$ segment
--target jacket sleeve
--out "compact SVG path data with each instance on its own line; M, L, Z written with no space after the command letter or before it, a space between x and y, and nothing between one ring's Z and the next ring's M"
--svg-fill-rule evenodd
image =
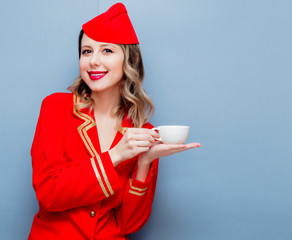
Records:
M106 152L98 156L91 158L89 156L82 159L69 159L64 150L64 128L68 114L68 102L58 95L52 95L44 99L42 105L34 139L31 151L33 171L33 186L36 192L37 198L41 207L47 211L52 212L64 211L70 209L95 203L109 197L121 189L118 176L115 170L108 153ZM102 165L102 174L99 166Z
M124 197L122 205L116 212L117 219L120 230L125 234L133 233L141 229L145 224L149 218L151 213L152 205L154 197L156 185L158 170L158 159L155 159L152 163L148 174L145 182L141 182L135 179L137 172L137 165L135 168L131 177L130 178L125 190Z

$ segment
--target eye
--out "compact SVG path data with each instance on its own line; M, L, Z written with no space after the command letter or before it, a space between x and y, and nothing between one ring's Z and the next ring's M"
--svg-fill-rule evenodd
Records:
M110 54L108 53L112 53L114 52L110 49L105 49L104 48L103 53Z
M90 51L92 50L86 49L82 51L82 54L88 54L92 52Z

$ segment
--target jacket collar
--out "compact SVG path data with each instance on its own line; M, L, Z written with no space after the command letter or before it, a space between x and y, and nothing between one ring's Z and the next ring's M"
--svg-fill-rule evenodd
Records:
M93 142L95 143L99 143L98 137L97 134L96 123L94 117L93 111L91 111L87 108L83 109L79 109L77 108L77 104L81 102L81 99L75 94L73 94L73 115L75 116L82 121L78 127L77 128L79 134L83 142L86 147L87 151L91 157L97 156L100 151L100 148L98 144L98 146L94 146ZM122 129L118 132L120 132L120 134L124 135L126 130L131 127L133 127L132 121L129 119L127 114L123 117L122 124ZM115 138L113 145L117 143Z

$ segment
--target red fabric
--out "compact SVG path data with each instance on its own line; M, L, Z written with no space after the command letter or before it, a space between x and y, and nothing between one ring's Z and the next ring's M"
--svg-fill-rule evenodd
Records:
M139 44L135 31L127 13L125 6L121 3L116 3L118 4L113 5L109 10L101 14L87 22L82 27L86 35L96 41L109 43L120 44Z
M78 100L75 95L67 93L57 93L44 98L31 151L33 170L33 184L39 204L39 211L35 216L28 240L55 240L112 239L128 239L127 235L137 231L144 225L150 216L156 183L158 167L158 160L154 160L145 183L135 180L137 168L137 157L123 162L114 168L108 152L101 153L98 139L97 130L93 116L87 112L77 112L74 107ZM111 149L119 142L123 135L119 131L112 144ZM121 127L131 127L131 122L125 118ZM144 128L152 128L152 124L146 124Z

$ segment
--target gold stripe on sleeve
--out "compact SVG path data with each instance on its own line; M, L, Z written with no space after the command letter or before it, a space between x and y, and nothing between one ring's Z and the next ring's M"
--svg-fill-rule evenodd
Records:
M147 190L148 188L149 187L144 188L140 188L132 186L132 182L133 180L131 177L130 182L130 188L134 190L136 190L142 192Z
M129 192L129 193L140 196L142 196L146 193L144 192L140 193L132 191L131 189Z
M141 189L143 188L139 188L132 186L131 185L131 189L142 192L146 191L148 188L148 187Z
M149 187L144 188L140 188L132 186L132 180L134 179L130 179L130 188L129 193L139 196L143 196L146 192L146 191L148 188Z

